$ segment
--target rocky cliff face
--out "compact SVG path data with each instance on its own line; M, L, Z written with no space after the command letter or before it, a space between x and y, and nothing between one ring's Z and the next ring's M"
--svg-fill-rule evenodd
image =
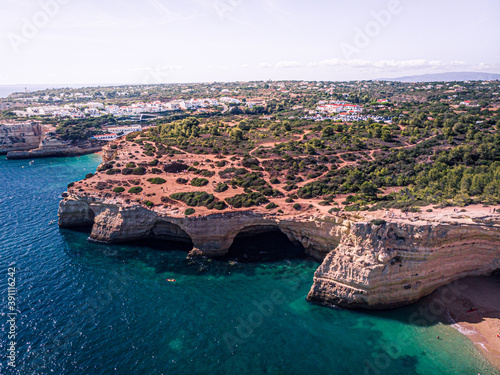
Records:
M27 151L8 151L6 158L11 160L18 159L31 159L35 158L56 157L64 157L77 156L89 154L101 151L102 146L90 146L86 147L72 146L63 146L59 148L57 147L41 147Z
M333 304L351 308L386 308L411 303L430 293L440 286L466 276L486 275L500 268L500 231L499 222L486 221L465 223L438 223L434 224L393 222L376 226L370 223L353 223L337 248L328 254L314 275L314 283L308 295L309 300L325 304Z
M153 210L121 202L71 195L61 202L59 210L59 225L65 227L92 225L91 239L115 243L147 238L180 240L193 244L192 254L214 257L225 255L238 233L265 231L277 227L293 242L300 242L308 254L323 262L315 273L314 282L308 296L309 301L325 304L333 304L351 308L387 308L411 303L428 294L438 287L459 278L471 275L485 275L500 268L500 222L483 219L431 223L395 221L376 225L362 218L297 216L285 218L250 211L227 212L195 217L165 214L161 208Z
M248 231L261 232L277 227L293 242L302 244L307 254L321 260L339 244L340 239L347 228L347 221L335 218L324 219L305 217L298 217L293 220L287 219L283 220L271 214L267 215L257 214L251 211L219 213L206 216L192 217L173 217L162 214L161 210L152 210L142 207L133 205L129 206L112 202L108 203L84 197L71 196L61 202L59 209L59 225L63 227L83 226L92 224L91 238L100 241L116 243L148 238L163 239L179 239L193 243L195 251L202 255L210 257L222 256L226 254L234 239L239 233Z
M14 123L0 124L0 154L5 154L11 151L21 151L33 149L38 147L44 135L43 128L39 123L29 121L21 123Z

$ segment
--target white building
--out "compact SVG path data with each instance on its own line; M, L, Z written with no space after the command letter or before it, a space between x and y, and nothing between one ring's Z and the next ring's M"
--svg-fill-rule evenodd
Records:
M125 135L134 132L140 131L142 130L142 126L137 124L136 125L126 126L110 126L105 128L105 130L111 133L117 134L121 134Z
M84 105L88 106L90 108L95 108L93 109L100 108L104 108L104 104L99 102L89 102Z
M164 106L167 110L180 110L180 107L178 103L170 102L169 103L165 103Z
M98 135L93 136L92 138L99 140L110 141L114 140L118 138L117 134L111 133L110 134Z
M190 101L180 101L179 104L180 108L183 109L192 109L193 107L193 103Z
M219 100L220 102L228 104L232 103L239 104L240 104L240 102L239 100L235 98L225 97L221 97Z

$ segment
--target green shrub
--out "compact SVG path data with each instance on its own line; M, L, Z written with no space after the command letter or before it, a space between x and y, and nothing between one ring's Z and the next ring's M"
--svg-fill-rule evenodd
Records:
M184 213L186 215L184 216L188 216L191 215L195 213L195 209L191 208L187 208L189 209L186 209Z
M144 204L148 207L154 207L154 203L150 201L144 201Z
M111 146L110 144L110 149L115 150L117 149L117 145L116 144L112 144Z
M245 157L241 162L243 167L254 169L258 167L260 163L258 159L257 158L249 157Z
M146 173L146 169L143 167L137 167L133 169L132 174L137 175L144 175Z
M290 191L297 188L299 187L295 184L288 184L283 187L283 189L286 191Z
M181 184L187 184L188 180L183 178L177 178L176 181L176 183Z
M126 164L126 167L129 168L136 168L137 165L133 162L130 162Z
M123 168L121 172L124 175L131 175L133 170L134 169L128 168Z
M104 171L112 168L113 167L113 163L109 162L107 163L105 163L101 165L98 169L98 171Z
M190 183L193 186L198 186L198 187L207 185L210 182L207 179L203 178L193 178Z
M273 209L279 206L275 203L273 202L269 202L271 203L267 204L265 208L268 209Z
M293 206L293 207L295 210L299 210L301 209L301 205L299 203L295 203Z
M106 171L107 176L108 175L112 175L121 173L121 170L119 169L110 169Z
M258 192L253 192L249 194L239 194L232 197L226 198L226 202L230 205L236 208L256 206L270 202L264 195Z
M218 183L215 188L214 191L220 193L226 191L228 189L228 185L225 183Z
M372 224L377 226L386 224L386 221L382 219L375 219L371 220L371 222Z
M153 166L157 166L159 162L157 159L155 159L153 160L149 162L148 161L148 165Z
M85 179L87 179L92 177L95 175L92 173L88 173L90 174L86 174Z
M363 209L360 204L354 204L347 206L343 209L348 212L352 212L359 211Z
M205 177L213 177L211 176L215 175L215 172L214 171L204 170L198 170L198 172L197 173Z
M134 194L138 194L138 193L142 192L143 188L138 186L135 186L131 188L128 191L128 193Z
M214 208L218 210L224 210L227 206L224 201L219 201L214 204Z
M274 177L275 178L271 178L270 181L271 184L279 184L280 182L280 180L278 178Z
M156 178L151 178L147 180L149 182L153 184L162 184L166 183L166 180L162 178L158 177L154 177Z
M113 192L117 193L121 193L121 192L125 191L125 188L120 186L121 187L115 187L113 190Z
M213 208L216 202L216 199L213 194L209 194L205 192L201 191L194 191L196 192L191 192L175 193L170 196L172 199L184 202L186 205L193 207L200 206L198 207L204 206L208 208Z

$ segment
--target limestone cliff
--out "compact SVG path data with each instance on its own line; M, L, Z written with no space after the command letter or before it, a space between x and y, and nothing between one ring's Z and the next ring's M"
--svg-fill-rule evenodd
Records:
M116 243L148 238L163 239L178 239L193 243L194 248L204 256L213 257L225 255L237 234L250 231L259 232L277 227L293 242L302 244L307 254L321 260L338 245L343 233L347 230L347 221L335 217L327 218L314 218L306 216L298 216L294 219L282 219L272 214L260 214L250 211L245 211L217 213L205 216L186 217L170 216L163 213L161 208L153 210L137 205L130 205L119 203L112 199L101 201L89 197L72 195L60 202L59 213L59 225L63 227L86 226L92 225L91 238L95 240Z
M351 308L387 308L411 303L430 293L438 287L459 278L471 275L486 275L500 268L500 222L498 217L461 217L427 221L394 220L375 225L363 217L297 215L293 217L281 217L276 215L249 211L226 212L192 217L167 212L162 208L149 209L139 205L121 202L115 198L98 199L84 195L71 194L59 204L59 226L64 227L92 225L91 238L96 240L115 243L147 238L179 240L194 244L192 254L214 257L225 255L238 233L265 231L277 227L293 242L300 242L308 254L323 262L315 273L314 282L308 296L309 301L325 304L333 304Z
M96 144L91 144L89 141L86 145L82 145L74 146L61 144L60 146L43 146L27 151L9 151L5 157L12 160L17 159L26 159L50 157L61 157L78 156L98 152L102 150L102 145Z
M326 304L332 304L353 308L386 308L411 303L430 293L438 287L465 276L487 275L500 268L500 223L491 221L477 222L471 222L411 223L395 222L378 225L367 223L353 223L337 248L328 254L314 275L314 283L308 295L309 300Z
M13 122L0 124L0 154L6 154L11 151L23 151L33 149L38 147L44 135L42 124L32 121L25 121L27 122L15 123Z
M106 142L93 140L89 140L78 142L72 142L64 141L54 136L50 136L45 128L38 122L30 121L24 122L12 122L0 124L0 154L6 154L7 159L25 159L49 157L62 157L82 155L101 151L102 147Z

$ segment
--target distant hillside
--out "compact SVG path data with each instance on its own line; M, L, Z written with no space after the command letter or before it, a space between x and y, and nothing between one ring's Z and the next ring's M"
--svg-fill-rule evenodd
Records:
M500 74L491 73L473 72L447 72L445 73L440 73L419 75L399 77L397 78L384 78L379 80L386 81L413 82L425 82L456 81L466 81L489 80L500 80Z

